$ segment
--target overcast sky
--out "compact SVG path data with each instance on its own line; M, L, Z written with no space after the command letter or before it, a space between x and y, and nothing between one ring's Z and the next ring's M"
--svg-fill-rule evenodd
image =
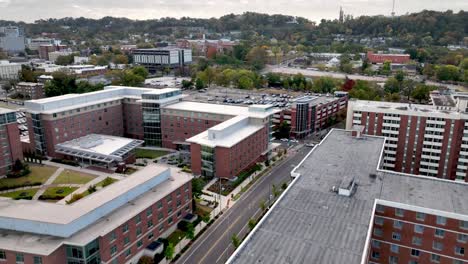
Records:
M234 13L238 14L246 11L250 11L274 14L284 14L305 17L318 22L323 18L332 19L338 17L340 5L346 13L356 16L363 15L375 15L379 14L390 15L392 7L392 0L0 0L0 19L19 20L30 22L43 18L79 17L100 18L104 16L125 17L136 19L145 19L165 17L180 17L185 16L205 18L210 17L218 17L225 14ZM462 9L468 10L468 0L396 0L395 11L397 15L409 12L416 12L424 9L437 10L445 10L450 9L456 12Z

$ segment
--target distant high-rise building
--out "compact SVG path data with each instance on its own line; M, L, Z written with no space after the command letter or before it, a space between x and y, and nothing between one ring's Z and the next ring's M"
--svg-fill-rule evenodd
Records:
M341 6L340 7L339 20L342 24L344 21L344 12Z
M18 27L12 26L8 26L4 27L0 27L0 49L1 49L8 52L23 52L25 49L25 40L24 36L22 32Z

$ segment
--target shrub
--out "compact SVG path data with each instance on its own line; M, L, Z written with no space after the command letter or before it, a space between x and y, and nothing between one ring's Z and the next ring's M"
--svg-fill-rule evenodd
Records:
M112 184L113 182L114 184L114 180L112 178L108 177L104 179L102 185L102 187L105 187Z
M84 196L84 194L82 193L78 193L80 194L73 194L72 198L69 200L65 202L68 204L70 204L75 202L83 198Z
M88 191L90 194L96 192L97 189L95 185L91 185L88 187Z
M0 191L3 191L13 189L24 187L29 187L42 185L42 183L40 182L27 182L29 183L19 184L14 184L10 185L0 186Z

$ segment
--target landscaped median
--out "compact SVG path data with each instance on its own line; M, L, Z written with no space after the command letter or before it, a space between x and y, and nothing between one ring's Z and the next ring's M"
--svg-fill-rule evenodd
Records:
M89 186L87 190L81 193L77 193L72 195L72 196L69 201L68 199L65 204L71 204L105 187L112 184L117 181L119 181L115 179L110 177L108 177L103 180L95 185L93 185Z
M162 150L158 150L148 149L137 148L135 151L135 155L137 159L139 158L154 159L164 156L170 153L170 152Z

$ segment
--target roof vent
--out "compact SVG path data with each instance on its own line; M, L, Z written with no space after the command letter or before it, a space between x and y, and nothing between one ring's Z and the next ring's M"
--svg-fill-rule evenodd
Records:
M348 176L346 177L345 177L338 188L338 195L343 196L349 197L353 195L356 189L356 185L355 178L353 177Z

